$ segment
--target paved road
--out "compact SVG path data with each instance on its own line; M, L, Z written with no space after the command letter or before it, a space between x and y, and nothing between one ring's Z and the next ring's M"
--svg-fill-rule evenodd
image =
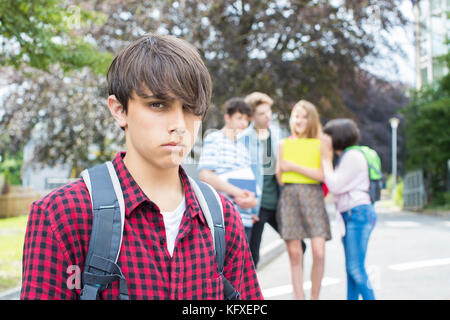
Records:
M430 299L450 299L450 218L427 216L378 208L378 221L369 243L366 265L372 281L377 299L400 299L404 300L415 299L425 300ZM325 275L322 284L321 299L337 300L346 299L346 278L343 248L337 233L336 225L334 221L334 212L330 214L333 239L326 244L326 258ZM285 251L257 273L266 299L292 299L292 288L290 282L290 272L287 253ZM304 286L306 298L310 297L310 273L312 262L311 250L305 256Z

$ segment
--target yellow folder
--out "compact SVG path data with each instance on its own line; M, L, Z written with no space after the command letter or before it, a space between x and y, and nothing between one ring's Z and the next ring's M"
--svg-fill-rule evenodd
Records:
M308 138L296 139L289 138L284 140L283 155L283 159L308 168L320 168L321 155L320 151L321 143L320 139L306 139ZM282 183L318 184L319 182L296 172L291 171L282 173Z

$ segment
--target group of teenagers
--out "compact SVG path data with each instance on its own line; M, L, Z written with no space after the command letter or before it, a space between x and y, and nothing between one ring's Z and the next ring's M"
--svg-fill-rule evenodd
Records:
M349 147L356 145L359 140L359 131L354 121L347 119L337 119L329 121L322 129L317 108L310 102L301 99L292 108L289 120L290 136L283 138L278 126L271 126L273 99L265 93L255 91L244 98L232 98L225 102L224 128L206 135L198 165L200 179L206 182L231 199L240 213L254 265L258 267L261 239L265 224L269 223L285 241L289 259L294 299L304 299L303 282L303 256L306 248L305 239L310 239L313 261L311 275L311 299L318 300L325 266L325 242L332 239L329 220L324 199L328 191L333 194L337 210L350 230L346 235L340 230L345 250L348 280L348 299L358 299L360 294L365 299L374 299L374 294L364 267L364 263L369 235L375 224L376 216L368 194L369 180L367 161L359 151L348 151L335 169L333 165L333 153L340 155ZM307 167L285 159L283 155L285 139L316 139L320 141L321 162L318 168ZM250 170L254 175L257 186L256 192L242 189L223 178L230 172L244 172L244 168ZM308 183L284 183L280 176L285 172L296 172L311 179Z
M110 168L117 176L124 207L120 251L115 261L99 260L104 272L114 270L120 277L104 277L111 280L98 291L96 299L119 299L125 295L130 299L224 299L224 281L230 283L241 299L255 300L263 298L256 271L259 260L260 243L265 223L269 223L285 241L289 256L294 299L304 299L303 284L303 257L306 247L304 240L309 238L313 257L311 299L318 299L325 265L325 242L331 239L330 225L325 206L323 182L331 194L345 230L341 235L346 259L348 299L375 299L364 265L368 241L376 221L376 215L367 192L369 186L368 163L360 152L345 149L359 143L359 130L351 119L332 119L322 128L316 106L303 99L293 106L289 122L291 135L285 138L276 127L271 125L273 100L266 94L256 91L243 98L232 98L225 103L225 127L205 136L198 166L199 178L215 189L222 210L225 248L222 270L218 270L213 235L191 180L181 164L190 153L209 107L212 93L212 82L209 72L195 47L184 40L169 35L149 34L131 43L117 54L108 71L108 108L117 125L121 127L125 135L125 148L112 159ZM71 282L85 266L91 237L101 237L101 231L93 231L94 208L86 181L81 179L51 192L31 206L24 243L21 299L79 299L83 292L83 280ZM308 168L283 159L283 146L287 139L312 139L320 139L320 168ZM241 188L220 177L228 172L250 168L256 181L256 192ZM285 172L297 172L314 180L311 184L283 183L280 176ZM334 154L340 156L337 166L332 165Z

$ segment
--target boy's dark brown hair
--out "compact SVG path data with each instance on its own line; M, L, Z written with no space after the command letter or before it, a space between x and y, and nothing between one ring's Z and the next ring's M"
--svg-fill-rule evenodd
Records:
M228 100L225 103L226 114L230 116L238 112L244 115L246 115L250 118L252 115L252 110L250 106L243 100L245 99L235 97Z
M323 127L323 132L328 135L331 136L332 140L333 149L342 151L348 147L355 145L359 142L360 137L360 133L358 128L356 124L353 120L344 118L337 119L331 120Z
M152 94L161 99L170 100L170 96L180 100L188 110L198 116L204 117L210 105L212 86L210 75L204 63L197 50L186 41L169 35L148 34L135 41L122 50L114 59L107 73L108 89L109 95L115 95L127 113L128 103L134 93L141 97L146 97L145 90L150 90Z

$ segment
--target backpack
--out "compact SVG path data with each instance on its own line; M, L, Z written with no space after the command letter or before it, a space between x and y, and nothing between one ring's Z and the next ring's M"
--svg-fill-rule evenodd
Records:
M376 151L372 149L367 146L352 146L345 149L341 156L346 152L353 149L358 150L363 154L368 163L369 179L369 188L368 192L370 197L371 203L373 203L380 200L381 196L381 191L383 184L384 177L382 173L381 164L381 160L379 156Z
M119 281L119 300L129 300L127 282L117 262L119 256L122 238L125 215L125 206L120 183L111 161L104 163L83 171L81 175L89 191L93 210L93 225L84 269L82 275L82 281L81 300L96 300L101 292L112 282ZM217 269L218 274L222 276L224 287L224 296L226 300L238 300L240 295L223 275L224 261L226 245L222 203L216 191L209 185L189 177L190 182L193 188L212 235L214 246Z

